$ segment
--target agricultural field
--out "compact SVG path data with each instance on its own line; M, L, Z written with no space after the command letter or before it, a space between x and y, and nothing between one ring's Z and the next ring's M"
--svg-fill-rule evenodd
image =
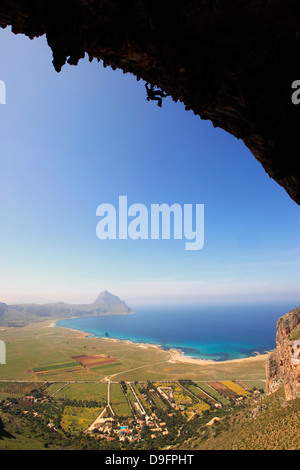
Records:
M100 414L104 408L95 407L91 407L65 406L63 414L61 420L61 426L64 431L68 433L75 434L86 431L87 429L95 420Z
M132 386L138 398L146 413L149 415L151 414L151 408L148 401L144 396L143 391L146 391L144 385L142 384L138 384L138 383L136 384L132 384Z
M50 397L55 396L61 388L65 386L66 385L62 382L60 382L56 383L48 384L47 388L45 389L45 393Z
M45 377L48 373L52 373L63 372L61 373L69 372L73 372L78 370L81 369L81 365L79 365L76 361L72 360L74 361L65 361L61 362L51 363L38 364L38 365L39 366L31 368L33 372L41 377Z
M214 388L210 386L207 382L201 382L198 384L201 389L210 396L223 406L227 406L231 403L230 402L225 396L220 393Z
M223 396L228 399L232 398L233 399L238 397L238 394L233 390L229 388L221 382L211 381L213 382L208 382L208 385L214 389Z
M122 364L116 357L104 354L98 355L88 355L84 354L82 355L72 356L72 359L82 366L89 370L94 371L100 371L105 368Z
M238 396L245 396L249 395L249 392L248 392L243 388L239 385L231 381L222 381L221 383L231 390L235 392Z
M132 413L125 396L120 386L120 384L116 383L112 383L110 386L110 404L114 412L118 418L123 418L132 416Z
M196 384L192 384L184 383L183 386L187 389L189 390L202 401L208 404L209 405L215 405L218 403L217 400L216 400L206 393L197 385Z
M111 405L114 412L117 418L121 419L124 418L132 417L132 413L130 408L127 402L125 400L124 402L112 403Z
M138 387L135 385L126 383L121 381L120 385L125 396L131 409L132 415L138 415L136 416L142 415L143 411L140 407L138 400L142 403L142 398L140 394L139 395ZM145 408L143 405L146 404L147 405L145 401L142 405Z
M110 402L113 403L122 402L126 401L126 399L122 390L119 383L111 383L110 386Z
M83 366L88 368L90 367L94 367L100 365L108 364L117 362L117 358L107 355L101 354L103 355L89 355L83 354L85 355L73 356L72 359L78 363L83 365Z
M130 402L134 403L136 400L136 399L130 387L131 386L126 385L125 388L125 395Z
M47 389L47 394L54 394L54 398L57 399L61 398L75 400L84 400L102 402L107 402L107 384L103 383L78 383L74 384L51 384Z

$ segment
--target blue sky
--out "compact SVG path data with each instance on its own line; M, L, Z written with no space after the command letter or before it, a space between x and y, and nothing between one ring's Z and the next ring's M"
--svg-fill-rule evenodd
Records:
M0 46L1 60L0 79L6 82L6 105L0 105L0 260L0 302L63 300L67 302L92 302L99 292L106 289L122 297L130 304L140 303L257 300L288 300L299 303L300 267L300 209L265 172L242 142L184 109L182 104L165 98L162 108L146 100L145 83L128 74L106 68L96 61L81 60L77 67L66 65L58 75L52 65L52 54L44 37L32 41L21 35L15 35L8 28L0 31ZM141 203L149 207L154 203L205 204L205 246L200 251L185 251L183 240L99 240L96 235L96 208L103 203L117 204L119 195L128 195L128 204Z

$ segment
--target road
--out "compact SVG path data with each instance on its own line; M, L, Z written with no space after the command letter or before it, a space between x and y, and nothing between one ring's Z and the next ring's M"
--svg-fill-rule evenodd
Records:
M112 377L115 377L122 374L130 372L147 367L151 367L156 365L168 362L170 362L170 359L166 360L153 363L148 363L142 366L137 367L119 372L115 374L109 375L104 378L104 381L111 381ZM171 356L173 359L172 353Z

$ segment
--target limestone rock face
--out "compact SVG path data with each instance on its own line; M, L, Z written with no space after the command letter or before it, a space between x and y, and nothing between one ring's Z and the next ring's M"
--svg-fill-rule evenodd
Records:
M284 385L286 398L288 400L300 397L300 338L299 334L300 322L300 306L280 318L277 323L277 329L276 342L277 346L275 351L271 353L266 363L266 393L273 393L282 385Z
M95 58L114 69L119 68L158 87L198 115L242 140L271 177L284 188L293 200L300 205L300 106L292 102L292 84L300 79L299 59L300 53L300 9L299 0L267 0L242 1L238 0L176 0L161 2L154 0L45 0L1 0L0 5L0 26L12 25L12 32L25 34L31 39L45 34L53 55L53 65L58 72L66 62L75 66L86 53L91 61Z

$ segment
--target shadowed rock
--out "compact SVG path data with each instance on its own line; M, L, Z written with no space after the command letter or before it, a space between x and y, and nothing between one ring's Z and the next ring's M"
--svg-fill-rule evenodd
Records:
M32 38L46 34L48 43L53 52L53 65L58 72L66 62L75 66L87 53L90 59L96 58L114 69L119 68L154 85L177 101L181 101L203 119L211 120L214 126L220 127L244 142L269 175L281 185L295 202L300 204L300 160L298 155L300 146L300 107L292 103L292 83L300 77L299 63L300 9L298 0L286 2L279 0L243 2L239 0L193 0L185 2L177 0L161 2L154 0L67 0L63 2L42 0L25 1L21 0L4 0L0 6L0 26L12 25L13 33L22 33Z

